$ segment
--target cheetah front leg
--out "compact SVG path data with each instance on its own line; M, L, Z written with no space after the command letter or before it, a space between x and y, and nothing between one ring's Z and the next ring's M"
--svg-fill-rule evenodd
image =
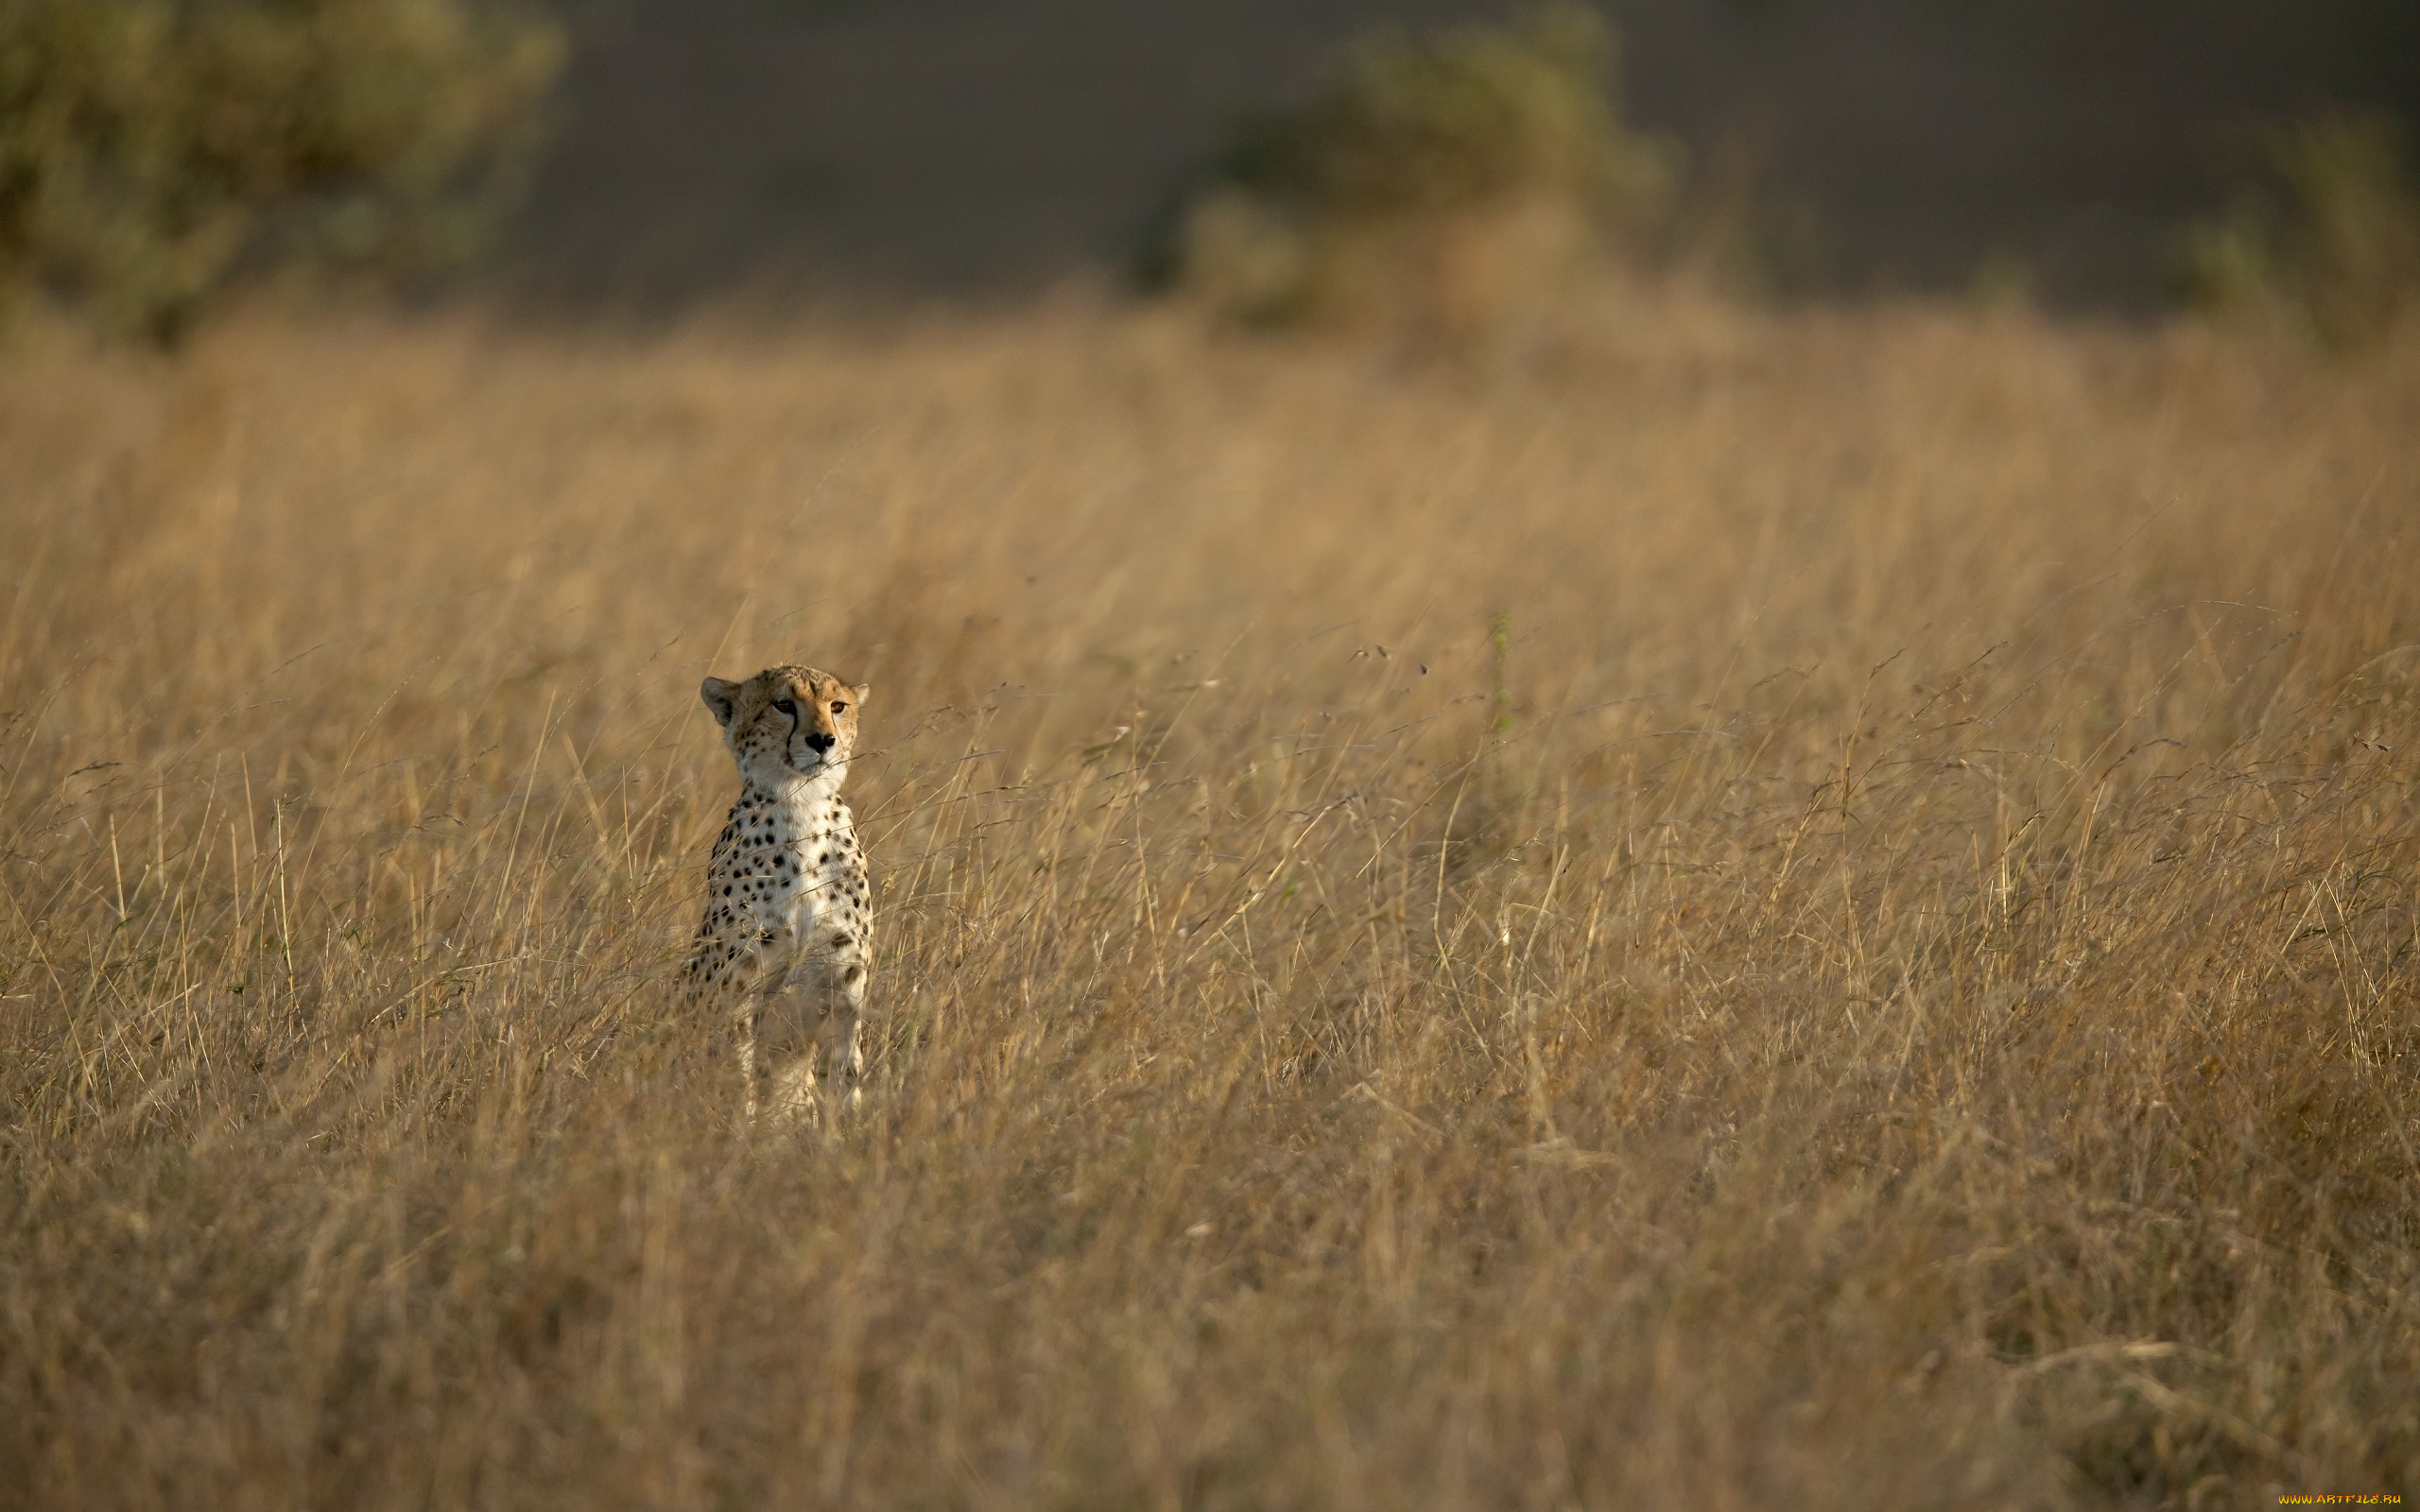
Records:
M837 1000L819 1028L818 1090L823 1104L838 1114L854 1114L861 1108L863 1059L861 1041L862 1014L858 1006Z
M745 1119L749 1127L785 1128L819 1121L816 1069L817 1039L800 1029L802 1016L795 989L760 996L750 1003L738 1038L738 1060L745 1089Z
M767 994L755 972L753 959L734 949L720 957L725 971L719 974L711 970L714 958L702 953L685 973L684 988L692 1005L717 1002L726 1038L723 1042L732 1050L742 1090L742 1128L754 1125L766 1101L763 1071L767 1062L759 1044L766 1032Z
M862 1107L863 1055L860 1036L868 980L862 945L853 940L799 964L777 990L769 994L753 1020L753 1033L743 1039L743 1065L752 1064L751 1120L784 1125L838 1120Z
M862 940L842 933L818 964L823 990L817 1033L819 1047L819 1088L823 1104L837 1115L856 1113L863 1106L861 1033L868 982L866 953Z
M786 981L762 997L752 1017L752 1032L743 1042L751 1047L742 1063L750 1070L751 1124L779 1128L819 1122L821 1113L817 1068L823 1035L821 986L813 971L793 971Z
M755 1053L757 1019L761 1005L752 994L743 1001L735 1016L733 1033L743 1091L743 1128L753 1125L757 1118L760 1103Z

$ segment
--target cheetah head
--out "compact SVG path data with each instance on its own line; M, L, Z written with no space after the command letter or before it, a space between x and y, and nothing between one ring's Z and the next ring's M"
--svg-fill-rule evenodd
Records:
M765 670L739 683L710 677L701 683L700 696L717 719L744 779L770 786L785 786L827 778L835 788L845 775L858 731L858 707L869 691L864 685L849 685L815 668L784 663Z

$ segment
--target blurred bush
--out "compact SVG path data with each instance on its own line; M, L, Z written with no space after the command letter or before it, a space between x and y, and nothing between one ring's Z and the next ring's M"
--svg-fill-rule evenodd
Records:
M76 305L111 329L171 341L216 292L246 272L302 266L391 282L468 257L517 183L535 146L535 109L561 67L562 34L541 17L448 0L0 0L0 296L46 295Z
M2185 251L2187 295L2204 310L2293 325L2338 348L2362 345L2384 335L2420 304L2420 200L2407 168L2399 125L2383 114L2330 112L2261 132L2225 214L2190 229Z
M1146 279L1199 295L1226 316L1252 324L1409 318L1454 333L1476 333L1555 294L1590 269L1644 258L1669 208L1678 158L1671 147L1625 128L1610 85L1616 50L1614 32L1592 9L1559 3L1518 28L1461 26L1416 36L1383 34L1357 44L1335 77L1305 108L1246 124L1163 223L1146 255Z

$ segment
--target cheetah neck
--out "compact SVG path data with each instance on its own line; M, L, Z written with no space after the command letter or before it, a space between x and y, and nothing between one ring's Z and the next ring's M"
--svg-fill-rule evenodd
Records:
M809 778L767 782L750 776L744 780L740 805L771 810L776 818L795 830L837 804L840 783L838 774L827 773Z

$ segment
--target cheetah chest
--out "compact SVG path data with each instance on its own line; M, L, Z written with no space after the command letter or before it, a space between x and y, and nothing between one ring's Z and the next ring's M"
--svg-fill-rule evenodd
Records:
M845 947L863 939L868 902L864 864L847 806L835 798L804 802L769 794L748 794L736 804L716 849L705 933L739 947L761 966Z

